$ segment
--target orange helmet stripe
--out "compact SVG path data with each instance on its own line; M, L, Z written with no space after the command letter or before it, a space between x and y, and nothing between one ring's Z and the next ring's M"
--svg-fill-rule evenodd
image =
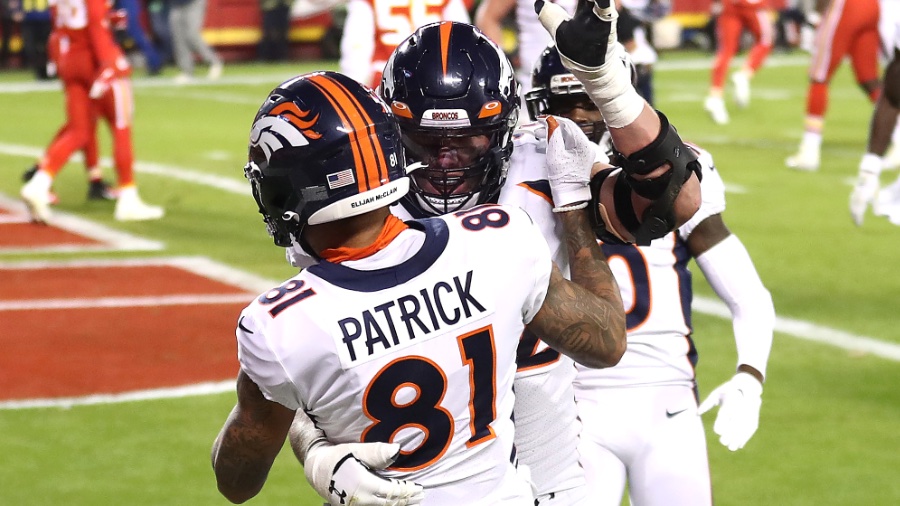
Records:
M377 141L373 122L363 106L346 87L332 78L322 75L317 75L309 79L326 97L339 114L344 124L350 131L349 135L356 165L355 170L358 186L360 192L380 186L382 178L387 178L386 161L381 145Z
M447 73L450 34L453 26L451 22L442 22L439 26L441 43L441 55L443 74L446 75Z

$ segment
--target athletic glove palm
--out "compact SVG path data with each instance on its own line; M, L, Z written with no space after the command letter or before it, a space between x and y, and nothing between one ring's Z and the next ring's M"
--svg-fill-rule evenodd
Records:
M697 413L701 415L719 405L719 411L713 429L716 434L720 436L720 442L730 450L734 451L743 448L758 428L761 403L762 385L756 378L746 372L739 372L732 379L716 388L710 394L700 405Z
M547 152L546 161L554 208L556 212L579 208L578 204L591 200L591 194L589 185L591 169L596 158L597 146L591 142L577 124L567 118L551 116L542 116L536 119L542 126L536 133L538 137L547 139Z

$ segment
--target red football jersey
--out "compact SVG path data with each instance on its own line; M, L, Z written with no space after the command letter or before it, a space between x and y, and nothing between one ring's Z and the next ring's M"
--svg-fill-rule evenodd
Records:
M124 59L123 53L114 40L108 21L109 6L106 0L56 0L54 11L54 29L60 40L60 55L64 56L67 52L88 52L92 55L95 62L100 68L115 67L119 58Z

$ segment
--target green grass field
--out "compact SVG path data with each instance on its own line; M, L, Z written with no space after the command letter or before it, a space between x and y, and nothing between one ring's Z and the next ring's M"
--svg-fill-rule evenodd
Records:
M710 149L727 184L739 191L729 193L725 222L744 241L773 296L778 316L821 326L806 328L814 337L829 338L828 328L900 346L900 275L897 271L900 229L870 214L860 229L852 224L847 207L851 181L864 148L871 107L844 67L833 82L820 172L789 172L782 161L795 150L802 131L806 86L804 56L776 57L754 80L752 107L740 111L731 104L731 125L715 126L700 106L708 84L708 56L705 65L679 70L661 68L655 76L658 107L665 111L684 137ZM896 361L776 332L759 430L745 449L733 454L719 444L711 430L713 415L706 416L715 500L720 505L900 505L900 366ZM118 229L165 242L165 255L201 255L273 279L287 278L293 271L267 237L251 197L183 179L193 175L214 175L241 183L250 121L269 89L294 74L335 64L298 63L278 66L230 65L222 81L178 88L169 86L170 78L135 79L136 115L134 133L139 185L145 201L165 206L167 214L162 222L114 223L111 202L86 202L83 170L77 161L70 164L54 185L62 201L58 208ZM217 492L209 461L209 447L234 402L234 394L104 405L0 411L0 505L211 505L227 503ZM0 194L17 196L21 172L33 163L61 123L63 107L60 91L15 91L32 80L26 73L0 73ZM701 391L706 393L733 373L735 357L730 321L695 312L695 340L701 352L698 373ZM263 491L250 504L321 505L289 451L282 452ZM3 261L70 258L58 255L0 257ZM665 55L663 65L696 59L697 55ZM713 296L697 269L696 293ZM102 137L102 150L109 155L109 137ZM882 182L891 182L897 173L885 173ZM110 253L89 256L112 258L126 255Z

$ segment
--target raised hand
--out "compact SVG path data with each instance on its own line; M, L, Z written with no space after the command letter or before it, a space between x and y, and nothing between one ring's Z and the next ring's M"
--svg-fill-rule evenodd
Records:
M589 185L591 169L596 158L596 145L591 142L577 124L567 118L552 116L541 116L536 119L543 126L537 133L539 138L546 136L548 145L546 161L548 169L548 175L555 212L560 212L586 207L586 202L590 200L591 194Z
M536 0L535 9L542 24L554 39L563 59L580 66L584 70L600 67L615 58L617 37L616 32L616 23L618 12L612 0L579 0L574 16L570 18L567 12L560 6L543 0Z

